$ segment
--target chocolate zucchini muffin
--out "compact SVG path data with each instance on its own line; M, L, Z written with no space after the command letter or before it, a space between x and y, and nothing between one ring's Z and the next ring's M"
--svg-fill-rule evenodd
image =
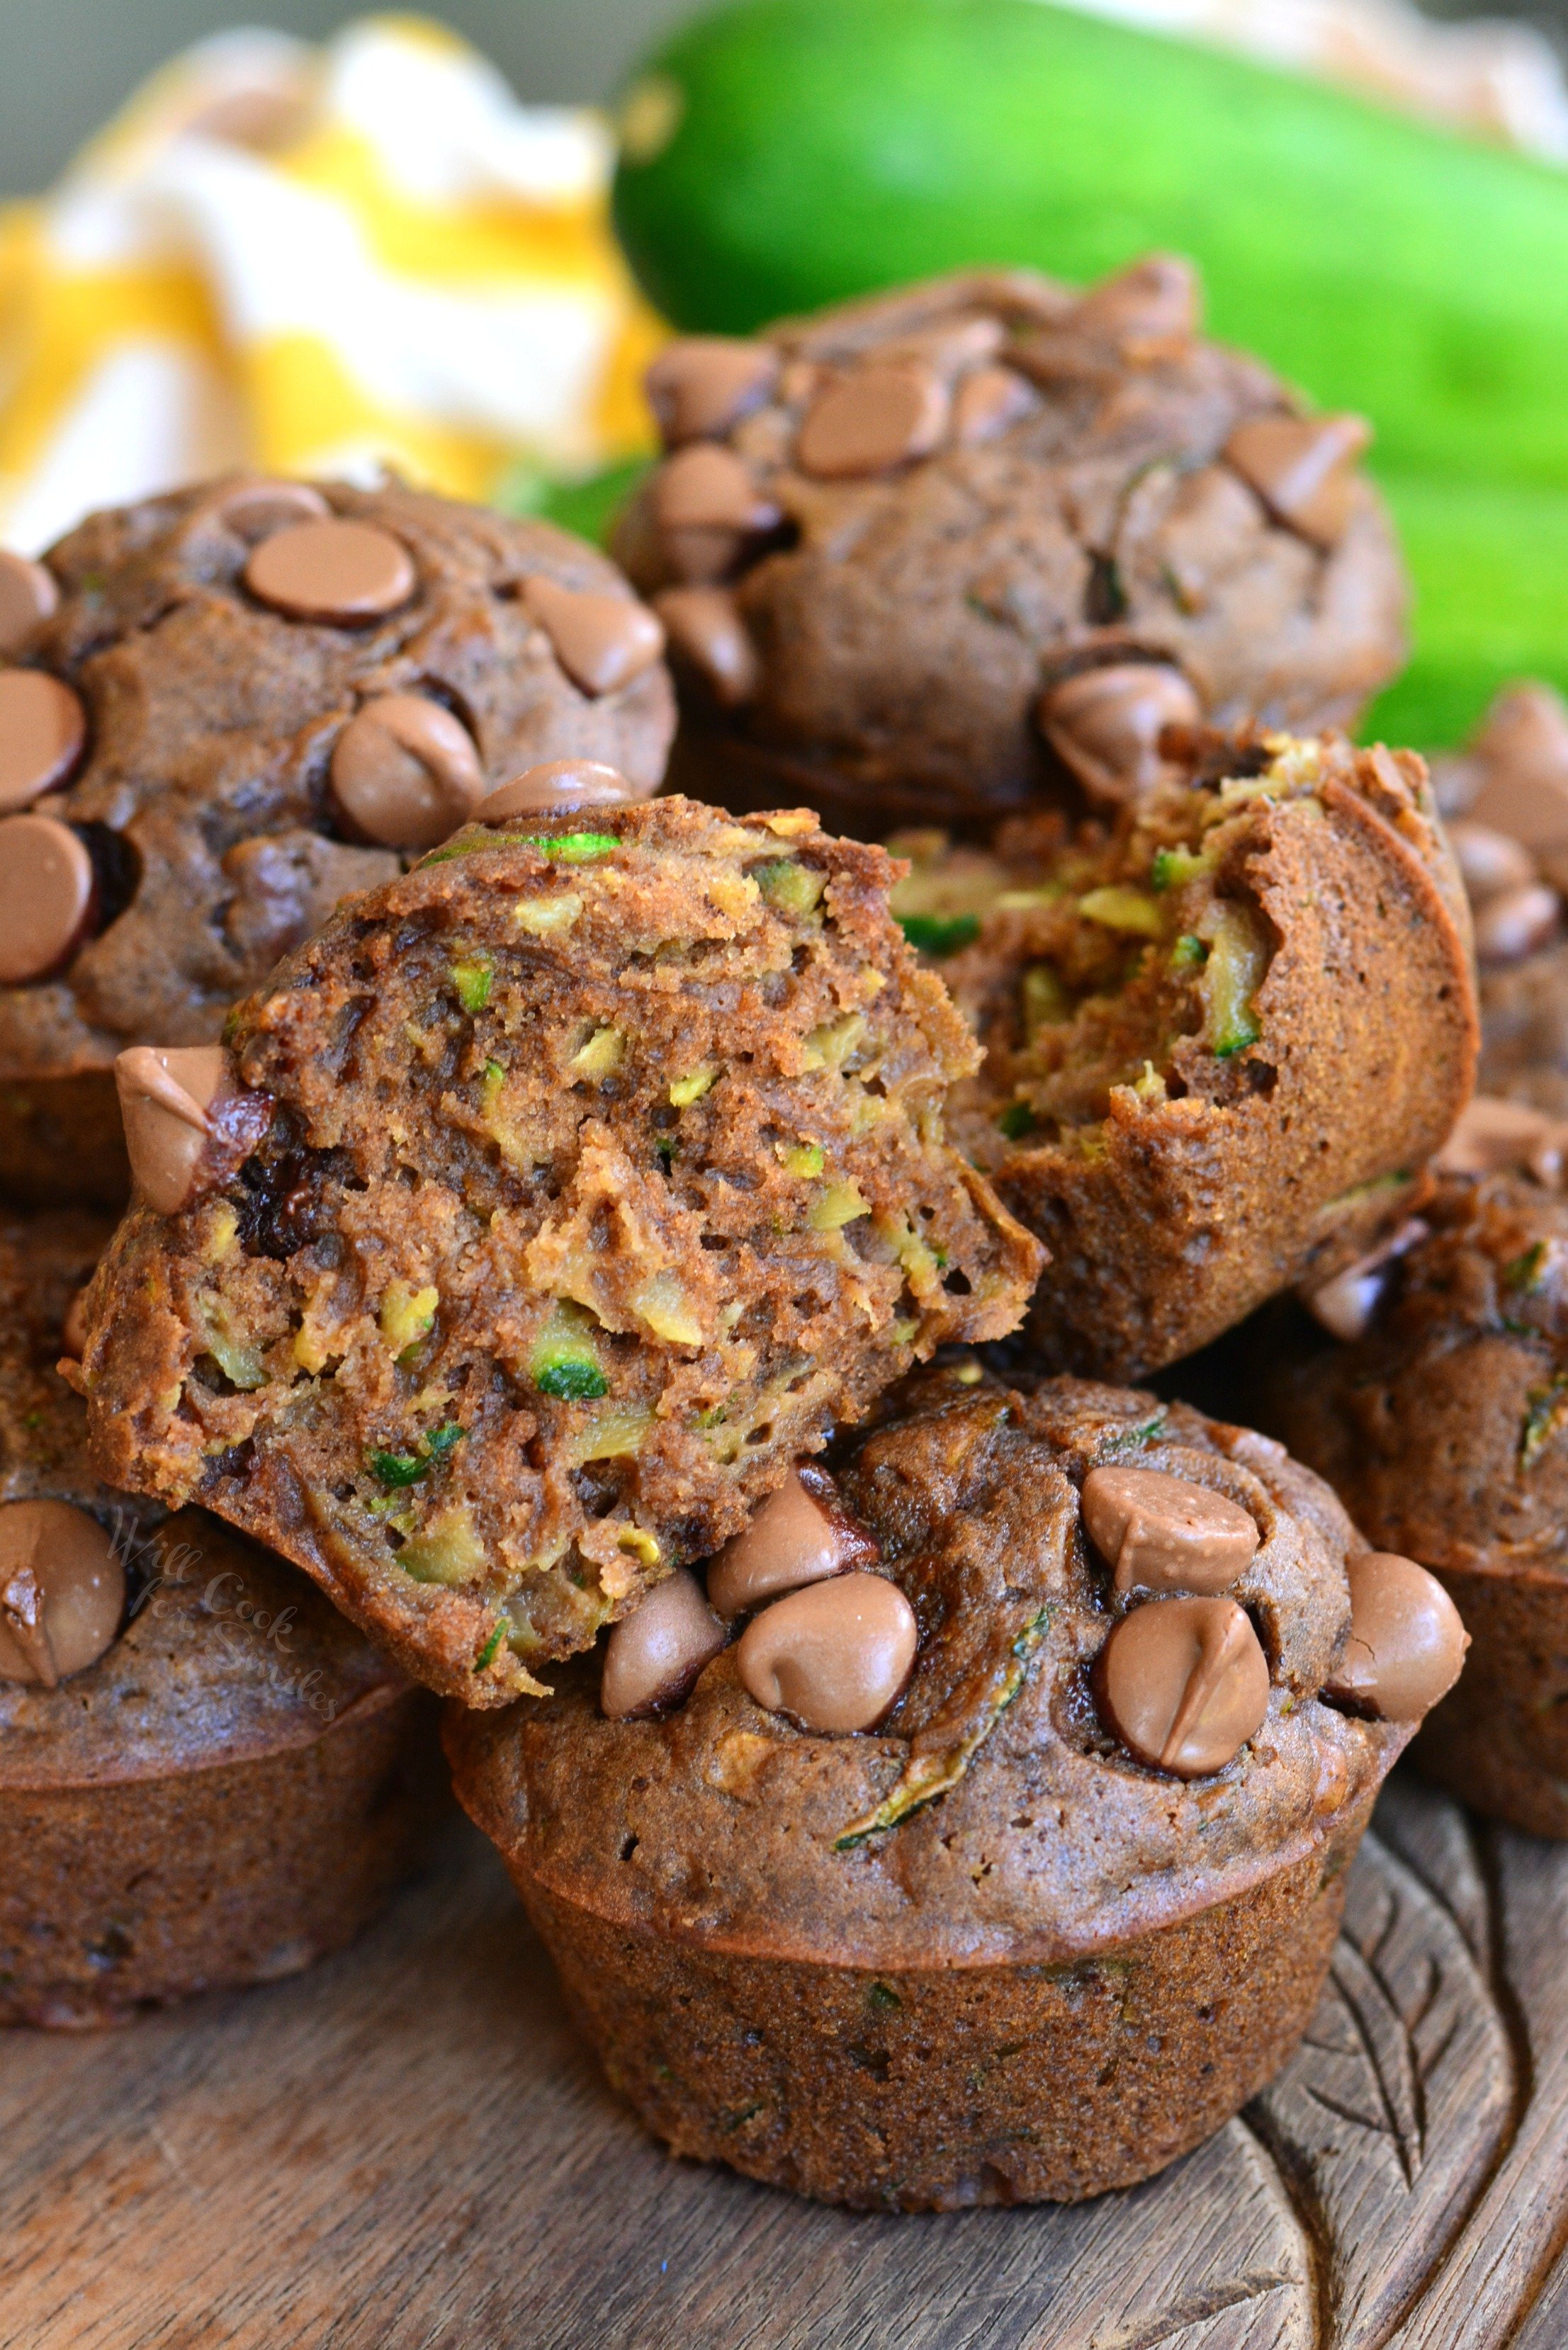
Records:
M995 854L928 855L894 899L913 939L933 954L987 1055L949 1106L954 1139L1052 1253L1051 1273L1037 1293L1027 1336L1042 1367L1139 1377L1191 1352L1293 1279L1326 1276L1366 1247L1451 1128L1474 1079L1476 1016L1463 896L1433 812L1423 764L1411 754L1267 736L1193 739L1181 775L1122 812L1109 833L1047 819L1007 827Z
M1160 778L1164 724L1255 721L1303 732L1347 723L1404 660L1405 582L1387 518L1356 462L1370 435L1359 418L1313 415L1257 361L1201 338L1199 286L1189 264L1156 255L1084 294L1028 272L968 272L771 328L754 340L691 338L664 350L648 379L669 452L618 524L615 550L666 623L684 709L674 774L681 788L735 807L800 798L867 837L904 822L981 824L1028 804L1120 802Z
M1422 1561L1449 1590L1475 1643L1463 1683L1436 1711L1414 1749L1421 1769L1476 1809L1537 1835L1568 1837L1568 1202L1562 1192L1564 1130L1540 1118L1534 1138L1521 1130L1511 1153L1490 1133L1465 1153L1473 1166L1512 1156L1514 1170L1446 1176L1392 1251L1314 1303L1322 1329L1276 1336L1263 1406L1271 1424L1334 1486L1366 1537Z
M54 1368L73 1303L107 1233L93 1219L66 1212L0 1227L0 2022L68 2027L104 2023L199 1991L277 1978L351 1939L417 1861L443 1798L429 1704L294 1570L195 1509L171 1516L103 1486L86 1460L84 1409Z
M659 625L603 556L559 532L392 484L376 491L233 478L90 517L35 566L7 556L0 698L0 1192L26 1204L123 1203L129 1185L110 1074L116 1053L136 1042L183 1046L217 1040L227 1011L344 898L392 878L403 856L443 838L484 792L534 762L568 756L614 762L639 795L659 783L675 716Z
M1511 687L1497 698L1464 754L1434 763L1434 782L1474 913L1482 1033L1480 1082L1492 1094L1532 1102L1559 1117L1568 1110L1568 942L1563 933L1563 892L1568 889L1568 710L1551 688L1529 683Z
M449 1713L446 1736L461 1800L497 1844L611 2080L671 2147L814 2196L870 2209L1078 2199L1148 2176L1220 2126L1288 2059L1316 2003L1343 1905L1343 1877L1382 1780L1424 1709L1458 1671L1464 1637L1436 1585L1406 1561L1372 1559L1329 1491L1269 1440L1139 1393L1057 1378L1023 1392L987 1382L973 1363L929 1375L839 1462L837 1486L807 1468L687 1592L679 1626L665 1586L610 1635L599 1679L588 1658L567 1667L553 1697L499 1716Z
M789 1466L945 1339L1001 1336L1021 1319L1042 1255L941 1131L946 1092L979 1058L939 979L919 968L886 909L893 868L882 850L827 837L805 811L734 820L681 799L511 817L512 789L411 873L344 909L230 1017L227 1053L126 1055L120 1068L140 1193L93 1287L83 1381L99 1459L117 1480L174 1503L195 1498L293 1558L417 1675L475 1705L536 1689L528 1664L579 1649L652 1584L732 1534Z

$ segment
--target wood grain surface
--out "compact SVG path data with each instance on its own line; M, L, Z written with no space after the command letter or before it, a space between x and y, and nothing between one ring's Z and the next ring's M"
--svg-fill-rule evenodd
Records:
M1246 2115L1156 2182L1088 2205L885 2220L824 2210L664 2156L613 2099L568 2029L548 1969L487 1846L455 1828L441 1864L356 1950L289 1984L200 2003L108 2036L0 2035L0 2343L7 2350L1565 2350L1568 2318L1568 1851L1487 1828L1412 1780L1396 1779L1358 1861L1330 1985L1296 2064Z

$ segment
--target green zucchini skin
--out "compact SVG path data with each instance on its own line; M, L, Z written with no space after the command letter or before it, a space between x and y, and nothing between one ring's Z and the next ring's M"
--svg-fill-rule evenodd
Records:
M744 0L680 32L644 68L663 88L673 131L655 151L623 155L616 186L616 224L652 300L682 329L737 332L869 289L972 263L1023 264L1086 282L1155 247L1189 252L1204 270L1211 332L1258 353L1324 407L1359 409L1377 426L1374 465L1405 533L1417 587L1419 645L1414 666L1373 711L1373 726L1421 742L1452 739L1506 677L1527 671L1568 683L1568 172L1438 130L1334 89L1227 55L1029 0Z

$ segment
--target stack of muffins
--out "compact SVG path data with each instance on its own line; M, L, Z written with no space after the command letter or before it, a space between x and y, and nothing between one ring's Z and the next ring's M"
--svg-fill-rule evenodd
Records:
M1401 658L1403 588L1355 419L1312 416L1259 366L1202 340L1191 272L1158 256L1081 296L1024 273L971 274L742 340L675 343L649 383L669 450L618 529L627 577L561 535L409 494L232 481L88 522L47 560L0 574L4 1117L18 1401L0 1425L0 1847L33 1856L0 1896L0 2014L62 2022L281 1970L349 1931L416 1852L420 1817L365 1802L377 1768L431 1799L418 1686L441 1694L458 1795L497 1844L610 2077L674 2148L850 2205L906 2210L1084 2196L1149 2175L1220 2125L1290 2056L1323 1985L1352 1856L1384 1776L1461 1667L1468 1639L1421 1524L1368 1507L1314 1428L1304 1468L1274 1438L1168 1399L1183 1360L1285 1293L1360 1292L1448 1217L1503 1217L1482 1182L1429 1172L1471 1095L1478 1042L1469 907L1421 761L1335 733ZM202 1948L161 1804L180 1775L201 1866L248 1887L258 1923L233 1950ZM260 1850L219 1780L287 1768L354 1813L358 1834L301 1805L285 1849ZM334 1726L312 1737L260 1620L286 1609ZM271 1942L271 1895L316 1868L342 1896L296 1942ZM85 1854L109 1805L143 1846L140 1909ZM1546 1279L1533 1285L1523 1352L1550 1343Z

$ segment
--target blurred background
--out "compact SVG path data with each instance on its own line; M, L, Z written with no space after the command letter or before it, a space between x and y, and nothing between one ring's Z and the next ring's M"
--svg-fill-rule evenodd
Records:
M254 16L217 0L0 0L0 542L39 552L87 510L235 465L355 476L386 463L443 489L600 534L655 447L642 371L670 329L746 333L775 316L964 263L1024 263L1083 283L1158 246L1190 254L1202 268L1212 331L1262 356L1318 406L1362 413L1415 581L1415 659L1368 723L1429 747L1459 741L1511 677L1568 684L1568 0L1525 0L1493 20L1453 0L451 0L427 16L370 16L327 0L262 0Z
M250 11L207 0L0 0L0 192L18 195L42 187L138 82L178 48L223 26L255 21L311 39L321 38L360 12L326 0L273 0ZM603 101L659 32L699 11L704 0L455 0L437 12L495 61L524 99L579 102ZM1534 23L1568 51L1568 0L1526 0L1506 15ZM1455 20L1481 13L1459 0L1424 0L1423 14ZM1288 14L1291 0L1274 0Z

